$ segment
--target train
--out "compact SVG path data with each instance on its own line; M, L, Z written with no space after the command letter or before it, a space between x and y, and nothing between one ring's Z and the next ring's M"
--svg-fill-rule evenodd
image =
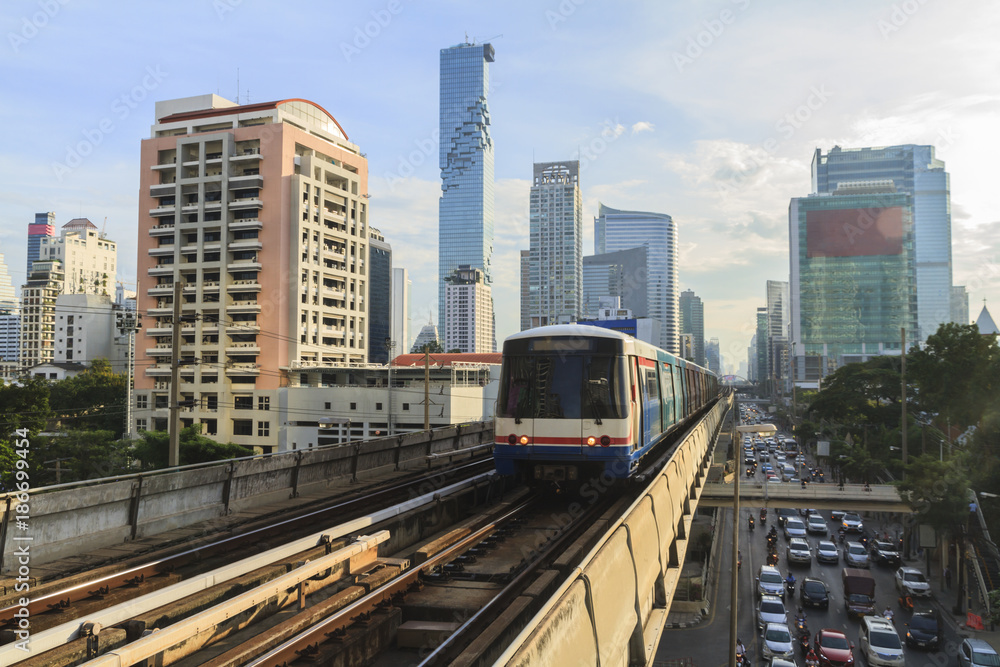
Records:
M494 461L497 473L513 476L531 485L573 486L597 477L609 481L631 478L639 469L642 458L718 396L720 387L716 374L645 342L613 330L590 325L572 324L537 327L513 335L504 340L495 421Z

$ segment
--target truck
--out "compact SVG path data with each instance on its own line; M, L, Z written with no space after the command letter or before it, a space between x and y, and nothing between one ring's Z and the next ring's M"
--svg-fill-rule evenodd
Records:
M869 571L857 568L843 568L842 575L845 605L848 616L862 616L876 613L875 600L875 580Z

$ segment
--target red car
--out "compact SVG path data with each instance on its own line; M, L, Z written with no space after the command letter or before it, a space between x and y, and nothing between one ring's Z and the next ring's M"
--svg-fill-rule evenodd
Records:
M854 665L853 645L843 632L833 629L822 629L815 635L814 646L821 667L842 667Z

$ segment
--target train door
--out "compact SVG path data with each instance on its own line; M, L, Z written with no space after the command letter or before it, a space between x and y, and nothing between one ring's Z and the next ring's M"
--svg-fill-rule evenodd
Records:
M639 371L638 358L634 356L629 357L630 393L630 409L629 413L631 417L630 431L631 439L630 445L633 451L641 446L641 442L643 438L644 421L642 417L642 398L641 375Z
M663 419L664 417L663 431L668 430L672 425L676 423L675 412L675 399L671 366L666 362L661 363L661 400L663 407Z
M660 402L659 381L655 360L641 359L644 382L643 402L644 430L643 444L648 445L654 442L662 431L662 424L661 413L662 407Z

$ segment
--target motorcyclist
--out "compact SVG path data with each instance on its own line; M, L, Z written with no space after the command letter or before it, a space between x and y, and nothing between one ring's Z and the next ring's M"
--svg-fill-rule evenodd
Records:
M793 593L794 591L796 581L794 575L791 573L789 573L785 580L786 587L790 593Z
M751 515L748 520L749 530L753 531L755 527L755 524L754 517Z
M738 638L736 644L735 652L738 659L741 661L744 659L746 652L745 646L740 638Z
M807 620L806 614L800 605L797 609L796 618L795 616L796 625L802 624L806 624Z
M893 619L894 615L892 609L888 607L884 610L883 615L883 617L891 623L893 622Z
M760 520L762 524L766 524L767 515L767 511L764 507L760 511Z

